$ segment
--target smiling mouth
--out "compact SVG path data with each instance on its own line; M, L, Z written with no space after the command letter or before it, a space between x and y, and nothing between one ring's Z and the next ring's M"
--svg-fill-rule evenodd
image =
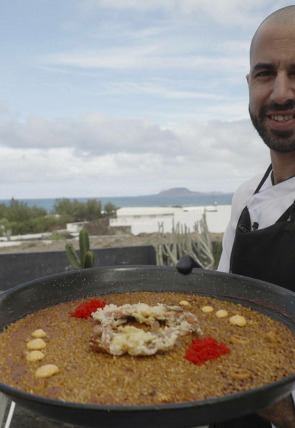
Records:
M294 119L295 115L293 114L290 114L286 115L270 115L269 117L273 120L277 121L278 122L284 122L288 121L292 119Z

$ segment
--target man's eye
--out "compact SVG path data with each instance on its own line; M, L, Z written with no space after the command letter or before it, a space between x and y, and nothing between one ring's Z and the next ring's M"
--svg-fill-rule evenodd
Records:
M256 73L255 77L269 77L274 75L275 73L272 71L266 70L268 71L263 71Z

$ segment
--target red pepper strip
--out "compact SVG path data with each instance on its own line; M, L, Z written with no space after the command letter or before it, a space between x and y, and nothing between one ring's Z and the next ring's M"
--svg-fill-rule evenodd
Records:
M99 299L93 298L89 301L85 302L81 304L76 308L74 312L70 312L69 314L73 317L82 318L89 318L93 312L94 312L99 308L104 308L107 304L106 302L98 300Z
M215 359L225 354L230 353L230 349L226 345L222 343L218 344L215 338L209 337L194 339L191 346L187 351L185 355L186 359L197 365L200 365L209 360Z

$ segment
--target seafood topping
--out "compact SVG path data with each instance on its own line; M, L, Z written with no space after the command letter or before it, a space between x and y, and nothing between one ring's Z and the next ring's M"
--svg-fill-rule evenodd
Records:
M189 333L197 333L201 336L202 332L196 316L190 312L179 306L170 306L158 303L156 306L150 306L144 303L139 303L135 304L127 304L120 306L112 304L98 310L91 316L99 322L94 328L93 335L90 341L90 346L93 350L98 351L106 352L113 355L122 355L127 353L133 356L146 355L153 355L159 351L164 352L170 350L175 344L178 337L183 336ZM140 328L126 324L129 319L135 320L142 324L150 326L150 330L146 331Z

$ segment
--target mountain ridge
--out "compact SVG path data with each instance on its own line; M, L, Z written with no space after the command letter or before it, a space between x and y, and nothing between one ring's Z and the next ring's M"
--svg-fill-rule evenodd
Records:
M177 188L172 188L160 191L156 196L183 196L202 195L220 195L227 194L227 193L215 191L208 192L192 191L187 188L183 187L175 187Z

